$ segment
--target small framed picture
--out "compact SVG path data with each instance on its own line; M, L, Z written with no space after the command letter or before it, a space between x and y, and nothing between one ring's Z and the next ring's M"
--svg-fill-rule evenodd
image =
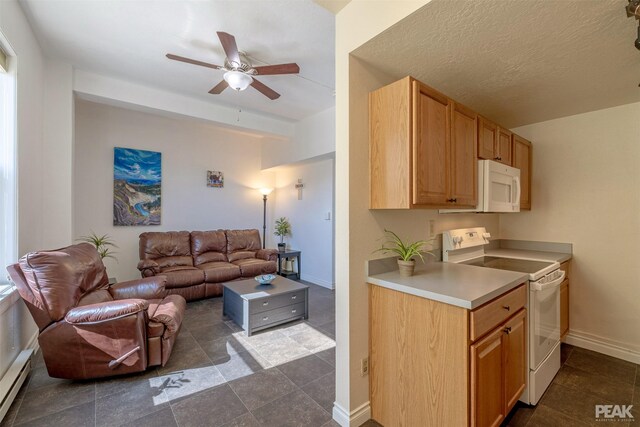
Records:
M219 171L207 171L207 185L208 187L219 188L223 188L224 186L224 177L223 172Z

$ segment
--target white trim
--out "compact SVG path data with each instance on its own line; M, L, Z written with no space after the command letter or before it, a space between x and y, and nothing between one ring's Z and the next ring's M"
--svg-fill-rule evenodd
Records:
M576 346L628 361L633 363L640 364L640 352L634 349L628 348L628 344L619 342L595 335L583 332L571 330L564 339L564 342Z
M349 413L336 402L334 402L333 413L333 420L335 421L343 427L355 427L360 426L370 419L371 419L371 411L370 402L368 401Z
M331 289L335 289L334 283L331 282L326 280L322 279L306 274L301 274L301 280L307 281L325 288Z

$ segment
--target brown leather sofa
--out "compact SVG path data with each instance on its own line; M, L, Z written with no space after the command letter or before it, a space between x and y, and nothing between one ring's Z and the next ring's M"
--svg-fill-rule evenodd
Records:
M9 273L39 329L38 340L49 375L56 378L84 379L110 376L142 371L151 366L166 364L180 329L186 305L184 298L174 295L163 297L166 278L159 276L109 285L105 268L95 248L87 242L56 250L29 253L20 259L19 263L7 267Z
M140 234L138 267L143 277L152 277L156 275L163 275L167 277L166 290L167 294L179 294L188 301L222 295L223 283L235 280L250 278L261 274L276 273L277 249L261 249L261 241L259 231L255 229L240 230L147 232Z

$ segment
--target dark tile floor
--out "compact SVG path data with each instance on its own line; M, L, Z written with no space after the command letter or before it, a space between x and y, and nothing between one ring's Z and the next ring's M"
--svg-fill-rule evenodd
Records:
M330 419L335 395L335 300L333 291L310 284L309 320L284 325L246 337L237 325L222 317L222 298L217 298L189 303L183 326L168 364L161 368L152 368L141 374L104 380L79 382L50 378L40 355L36 356L33 369L0 426L89 426L94 427L127 425L160 427L167 426L278 426L338 426Z
M36 355L33 369L0 426L154 426L230 426L239 427L272 426L276 427L295 426L339 427L330 417L335 396L335 301L333 291L310 284L310 315L308 321L287 324L248 337L232 322L222 318L222 300L218 298L189 303L183 326L169 362L165 367L152 369L140 374L104 380L80 382L56 379L48 376L41 357ZM503 425L518 427L603 425L595 417L595 404L636 404L640 409L640 370L636 364L562 344L562 368L537 406L517 405ZM633 414L640 425L640 410L631 410ZM633 421L614 424L627 427L636 425ZM374 421L368 421L365 427L379 426Z
M603 425L604 424L628 427L640 426L640 411L634 408L631 412L635 420L619 421L615 419L595 419L595 405L601 404L624 405L634 404L640 408L640 369L636 364L562 343L562 367L536 407L527 406L519 402L503 425L516 427L575 426Z

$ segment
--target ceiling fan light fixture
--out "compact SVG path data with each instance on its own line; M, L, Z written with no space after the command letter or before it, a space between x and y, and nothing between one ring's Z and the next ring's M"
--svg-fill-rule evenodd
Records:
M231 88L237 91L243 91L252 83L253 79L252 77L246 74L239 71L232 71L234 70L225 72L223 78L228 84Z

